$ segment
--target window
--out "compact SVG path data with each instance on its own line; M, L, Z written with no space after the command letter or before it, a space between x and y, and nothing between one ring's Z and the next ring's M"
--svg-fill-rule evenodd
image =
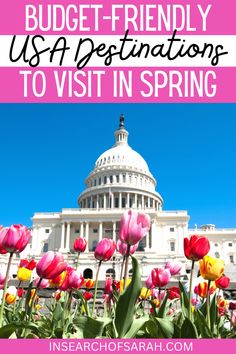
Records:
M119 206L119 198L117 197L115 197L115 208L118 208Z
M228 242L228 246L231 247L234 245L230 242L229 244Z
M126 202L125 198L122 198L122 208L125 208L126 206Z
M116 175L116 182L119 183L119 175Z
M107 177L105 175L104 180L104 184L107 184Z
M92 245L92 251L96 251L95 250L98 243L98 241L97 240L93 240Z
M94 186L96 186L97 182L95 178L94 182Z
M48 252L48 243L44 243L43 248L43 252Z
M113 176L110 176L110 182L112 185L113 181Z
M170 232L174 232L175 230L175 228L174 227L170 227Z
M114 280L116 275L115 272L115 270L111 268L107 270L106 273L106 278L110 278Z
M45 231L45 233L48 233L46 234L50 233L50 229L46 228Z
M229 255L229 257L230 263L234 263L234 256L233 255Z
M220 258L220 256L219 252L215 252L215 256L216 258Z
M93 279L93 273L92 269L88 268L84 270L83 275L84 279Z
M101 185L101 176L99 179L99 185Z
M218 243L215 243L214 246L217 247L218 247Z
M93 233L98 233L98 229L93 229Z
M126 175L124 173L123 177L123 181L125 184L126 180Z
M75 229L75 233L77 234L80 233L80 229Z
M172 241L170 243L170 251L173 252L175 251L175 243L176 242Z

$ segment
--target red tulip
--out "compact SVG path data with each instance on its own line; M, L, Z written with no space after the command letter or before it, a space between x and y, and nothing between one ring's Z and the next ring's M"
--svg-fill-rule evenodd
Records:
M167 290L168 294L168 298L171 300L175 299L179 299L180 297L180 291L178 287L171 287Z
M113 294L113 287L112 289L113 280L111 278L107 278L105 282L104 293L105 294Z
M216 280L215 283L216 287L220 289L224 289L228 288L230 280L230 278L226 276L222 276Z
M182 263L177 261L171 260L167 262L165 266L166 269L170 269L169 270L172 276L176 275L180 273L182 267Z
M128 245L120 240L118 240L117 243L117 250L121 255L125 256L127 253ZM130 247L130 254L134 254L134 253L137 249L139 245L139 243L136 244Z
M128 210L130 211L124 213L121 219L120 225L119 236L120 240L124 243L126 243L130 245L134 245L138 243L145 236L149 230L151 225L151 221L149 215L143 213L139 213L135 211L131 210Z
M236 310L236 302L230 302L229 305L229 310Z
M98 244L95 250L94 255L97 260L102 261L106 261L110 260L114 253L116 249L116 244L112 239L108 239L104 238Z
M89 279L84 279L84 286L86 289L90 289L94 287L95 281L92 279L87 278Z
M19 268L25 268L29 270L34 270L37 264L34 259L31 259L30 261L26 259L21 259L20 261Z
M30 239L31 235L31 234L30 230L26 227L22 225L11 225L10 227L2 229L1 234L3 233L3 236L1 236L0 247L2 249L8 251L6 252L15 253L19 253L23 251L27 245Z
M87 242L85 238L84 237L80 237L76 239L74 243L74 249L75 251L80 253L85 251L86 250Z
M184 251L186 258L192 260L197 261L201 259L206 255L207 255L210 249L210 244L208 239L203 236L193 235L189 238L191 239L185 238L184 239Z
M40 260L37 265L36 270L37 273L40 278L51 279L55 278L56 277L66 269L67 265L64 259L63 255L58 252L48 251Z
M155 287L163 287L165 286L169 283L171 276L169 269L159 268L154 268L152 271L151 276L152 274L152 282L154 286Z
M17 293L18 297L21 298L25 292L22 288L18 288Z
M63 273L63 276L61 281L59 285L59 289L63 291L67 291L67 290L71 289L71 287L69 283L69 279L71 274L74 270L75 269L69 266L68 265L66 269Z
M91 292L85 291L87 292L84 292L83 296L86 301L89 301L92 297L93 299L93 294Z

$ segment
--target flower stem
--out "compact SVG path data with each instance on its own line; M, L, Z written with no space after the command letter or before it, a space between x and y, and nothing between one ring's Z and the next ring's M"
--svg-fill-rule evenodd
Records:
M212 281L208 280L208 284L207 295L207 322L209 329L211 328L210 313L210 286L211 282Z
M189 310L188 312L190 321L192 318L192 301L191 303L192 295L193 275L194 265L195 261L193 260L192 259L192 263L190 275L189 291Z
M78 252L77 260L76 265L76 271L77 271L79 266L79 262L80 252Z
M16 300L17 300L18 294L18 290L19 290L21 285L21 281L20 280L17 288ZM15 315L16 307L16 305L17 301L14 302L13 315Z
M10 253L8 264L6 272L5 280L4 284L4 288L3 292L2 301L0 312L0 328L2 325L3 315L5 303L5 300L7 288L8 280L10 269L11 263L12 261L13 253Z
M95 306L96 300L97 291L98 285L98 278L100 269L102 262L100 259L98 266L96 277L95 283L95 287L94 296L92 310L92 317L94 317Z
M125 256L125 265L124 280L124 291L125 291L127 283L128 273L129 256L130 252L130 245L128 244L127 248L127 252Z
M120 278L120 282L122 280L123 276L124 267L125 261L125 257L124 255L122 262L121 269Z

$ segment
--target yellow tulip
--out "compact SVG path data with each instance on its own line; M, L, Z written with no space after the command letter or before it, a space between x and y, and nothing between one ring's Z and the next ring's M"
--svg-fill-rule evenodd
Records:
M204 256L202 260L199 261L200 271L201 275L205 280L209 280L214 281L221 277L224 272L224 261L223 261L219 259L213 258L209 256Z
M33 271L26 268L21 267L21 268L18 269L17 276L18 280L22 281L26 281L30 280L32 272Z
M160 301L159 300L155 298L153 301L153 303L156 305L157 309L160 305Z
M143 299L144 300L150 297L150 290L145 287L144 286L141 290L139 297Z
M120 293L123 293L124 289L124 282L123 278L120 282ZM126 287L128 287L131 282L131 278L128 278L126 282Z

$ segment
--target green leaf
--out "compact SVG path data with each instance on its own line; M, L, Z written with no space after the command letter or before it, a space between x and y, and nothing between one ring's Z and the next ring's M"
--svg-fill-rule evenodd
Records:
M63 312L63 310L61 305L58 301L57 303L53 313L53 318L57 323L60 319L61 320Z
M158 328L155 322L154 323L154 319L151 319L145 323L145 329L146 333L145 334L145 338L158 338L158 334L159 334Z
M140 279L140 275L138 262L136 258L132 256L132 265L133 269L132 280L130 284L126 289L123 294L120 295L117 305L115 315L115 325L117 333L119 338L123 338L130 328L132 324L134 319L135 307L136 302L142 288L142 284Z
M16 325L14 324L9 324L0 328L0 338L8 338L13 334L16 329Z
M216 325L218 322L218 309L216 303L216 294L215 294L211 302L210 307L210 315L211 327L211 331L213 334Z
M83 317L81 316L74 321L74 323L78 330L78 336L80 336L80 338L92 338L101 337L102 335L103 330L105 326L112 322L112 319L108 318L105 318L97 320L93 319L89 317Z
M196 313L196 325L199 330L200 333L202 338L213 338L212 333L207 324L206 318L205 317L200 310L197 310Z
M161 304L161 305L158 311L157 316L159 318L164 318L165 316L166 309L166 305L168 300L168 294L166 294L165 298Z
M138 319L135 319L132 324L129 330L124 337L125 338L135 338L135 337L137 333L144 325L149 320L149 316L146 315Z
M192 321L186 317L181 328L181 338L198 338L198 335L196 327Z
M182 312L185 317L188 317L189 299L183 286L181 282L179 282L180 295L181 307Z
M175 330L174 325L173 323L166 319L158 318L154 318L155 323L156 322L162 336L162 338L173 338Z
M25 299L25 310L26 314L29 314L30 310L29 301L30 303L31 297L31 291L33 286L33 282L31 282L28 287Z

